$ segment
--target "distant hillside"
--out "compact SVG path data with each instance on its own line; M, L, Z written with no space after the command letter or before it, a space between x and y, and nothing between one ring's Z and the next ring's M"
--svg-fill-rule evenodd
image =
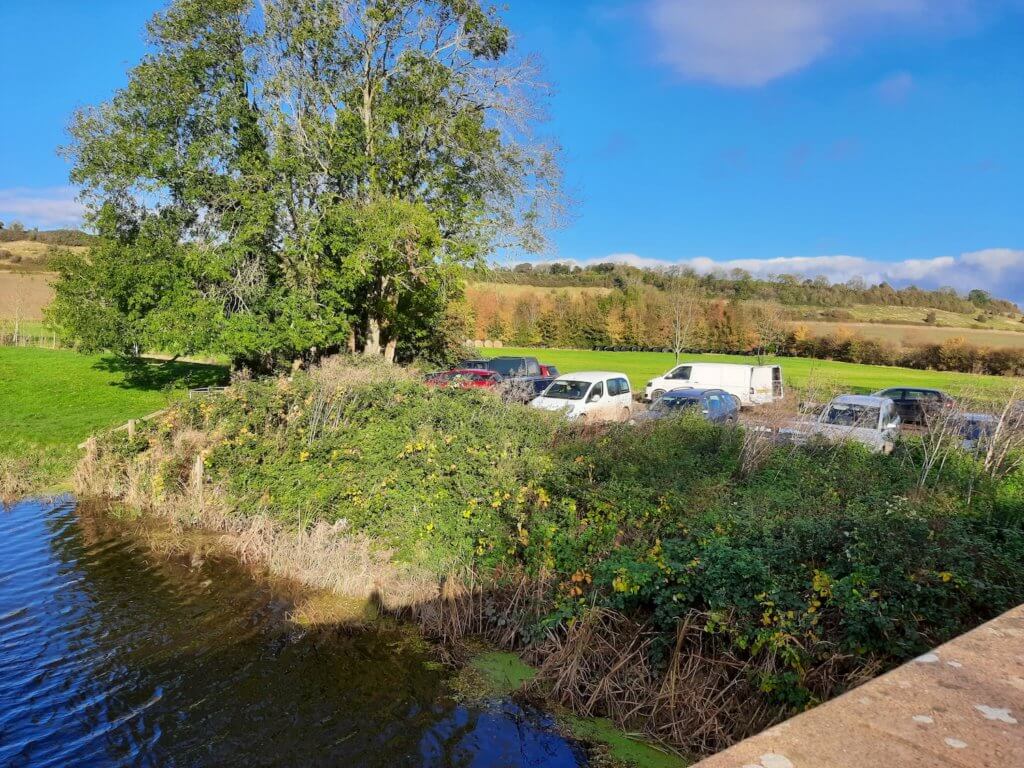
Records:
M74 230L30 231L15 231L7 229L0 229L0 271L19 272L45 272L49 270L49 262L54 253L59 250L83 250L95 240L93 236Z
M511 273L513 281L477 280L468 283L463 309L468 338L499 341L510 345L579 348L667 349L679 343L682 348L724 352L745 352L776 347L786 338L805 344L807 339L828 338L840 346L865 341L876 361L895 359L907 351L929 345L952 344L958 340L983 350L1024 349L1024 318L1014 305L977 292L967 298L950 291L895 290L890 287L831 286L811 281L806 289L785 295L786 282L731 280L664 277L626 269L606 281L591 275L568 275L567 285L529 285L523 270ZM840 306L808 303L833 291ZM546 273L539 282L558 282L557 277ZM870 303L886 293L890 303ZM480 277L510 277L492 272ZM775 290L783 295L765 298Z
M860 305L930 309L962 314L984 314L1020 317L1020 309L1011 301L994 297L981 290L959 291L953 288L926 290L911 286L898 289L887 284L869 285L860 280L837 284L820 277L812 279L791 275L778 275L767 279L755 277L742 270L733 270L726 274L701 274L689 268L647 269L612 263L581 266L552 263L536 265L521 264L511 268L491 268L480 272L478 279L485 282L552 287L602 287L624 290L641 285L669 292L685 288L696 292L704 298L746 301L766 301L786 307L809 306L832 308L848 308Z
M18 225L8 226L0 225L0 244L22 241L31 242L36 242L52 246L90 246L96 240L95 236L78 230L68 229L43 230L33 229L27 229Z

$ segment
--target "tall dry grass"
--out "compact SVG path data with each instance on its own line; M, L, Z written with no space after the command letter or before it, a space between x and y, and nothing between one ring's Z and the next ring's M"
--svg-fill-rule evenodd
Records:
M85 454L74 472L73 485L79 497L113 499L171 527L219 533L222 545L247 565L266 568L270 573L351 598L372 599L388 610L397 611L436 599L440 593L438 581L432 574L393 562L390 551L377 546L365 536L348 531L344 520L332 525L322 521L307 527L288 526L274 519L269 509L242 512L233 508L224 491L204 478L203 459L206 450L217 438L217 434L191 429L176 430L170 443L155 442L149 450L129 460L106 454L95 438L86 441Z

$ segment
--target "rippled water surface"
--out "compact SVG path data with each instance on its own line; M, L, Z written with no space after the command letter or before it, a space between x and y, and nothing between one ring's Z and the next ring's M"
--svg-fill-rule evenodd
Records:
M445 674L397 636L372 632L346 636L339 632L302 634L282 620L291 605L243 570L226 562L202 562L154 556L95 513L78 512L71 500L45 503L28 500L0 512L0 766L303 766L583 766L583 753L553 732L549 719L508 702L472 710L459 706L446 695Z

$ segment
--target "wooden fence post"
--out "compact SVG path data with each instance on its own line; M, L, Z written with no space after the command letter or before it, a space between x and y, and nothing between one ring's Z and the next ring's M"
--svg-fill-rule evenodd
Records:
M204 477L204 461L202 453L196 455L191 473L190 482L193 491L198 494L202 492Z

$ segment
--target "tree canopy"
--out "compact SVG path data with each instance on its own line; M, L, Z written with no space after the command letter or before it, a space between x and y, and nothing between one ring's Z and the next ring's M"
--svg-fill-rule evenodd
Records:
M148 24L151 52L130 72L127 85L108 102L75 115L67 153L101 242L88 254L61 258L52 319L83 347L177 352L220 351L257 368L344 347L393 359L397 349L413 354L442 320L447 304L461 291L460 266L480 262L494 247L544 248L546 231L558 217L557 151L532 134L544 90L528 60L515 57L509 32L497 12L474 0L176 0Z

